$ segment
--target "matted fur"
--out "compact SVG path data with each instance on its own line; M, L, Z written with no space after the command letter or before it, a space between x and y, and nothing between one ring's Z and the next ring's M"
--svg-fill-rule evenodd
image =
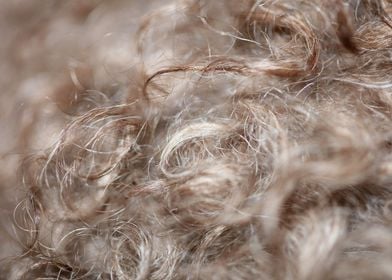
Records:
M388 0L275 0L83 1L14 1L1 2L4 37L9 39L3 50L2 82L8 95L3 94L3 147L12 147L11 151L3 151L2 193L9 198L7 206L17 199L18 203L2 229L2 243L8 248L1 262L2 279L367 279L392 279L392 2ZM11 162L5 153L20 155ZM12 121L13 128L6 130L5 121ZM12 179L18 165L17 183ZM15 184L23 187L15 194Z

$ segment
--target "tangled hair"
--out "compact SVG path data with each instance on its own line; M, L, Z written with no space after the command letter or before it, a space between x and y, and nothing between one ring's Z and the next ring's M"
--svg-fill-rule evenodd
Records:
M6 223L2 220L3 244L13 248L13 254L2 253L1 279L302 279L392 279L392 0L227 0L130 1L122 0L46 1L31 0L21 6L22 0L1 2L3 27L1 31L8 40L2 50L1 84L6 86L0 100L8 100L3 109L14 128L4 131L3 147L8 145L21 161L2 157L2 164L9 175L6 181L2 170L2 195L19 200ZM18 180L10 185L15 174Z

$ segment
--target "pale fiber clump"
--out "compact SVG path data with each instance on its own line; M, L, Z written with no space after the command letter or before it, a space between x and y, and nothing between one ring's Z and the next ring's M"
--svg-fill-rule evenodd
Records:
M54 146L24 159L19 175L26 194L14 210L14 237L23 249L19 257L2 259L3 279L350 279L392 279L392 1L388 0L257 0L184 0L148 2L148 13L142 17L130 16L124 11L141 10L142 1L86 1L50 6L44 21L37 24L36 45L21 47L11 62L32 67L13 84L22 84L30 90L39 84L53 104L41 104L30 99L34 118L22 128L26 139L50 136L50 131L38 127L40 110L49 110L63 129ZM75 32L59 44L58 33ZM29 62L31 52L47 63ZM51 57L37 49L44 47L51 50Z

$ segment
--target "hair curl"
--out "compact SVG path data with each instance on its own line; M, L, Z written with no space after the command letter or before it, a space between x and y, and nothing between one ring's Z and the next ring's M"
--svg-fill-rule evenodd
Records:
M101 1L87 0L40 4L36 1L18 9L14 2L0 4L6 11L6 31L16 24L22 30L7 45L10 86L17 93L13 99L28 104L16 122L19 138L15 149L25 156L18 176L23 187L21 198L13 213L15 238L21 248L17 257L3 259L1 270L6 279L374 279L392 279L392 17L392 2L388 0L255 0Z

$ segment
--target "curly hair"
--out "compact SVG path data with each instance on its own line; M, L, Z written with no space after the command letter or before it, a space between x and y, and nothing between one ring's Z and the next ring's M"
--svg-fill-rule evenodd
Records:
M392 273L392 0L272 0L84 1L44 2L32 0L22 5L15 0L2 2L4 26L0 30L8 40L2 51L4 93L0 97L5 103L1 125L4 135L3 146L11 148L15 161L2 156L1 188L11 210L2 221L3 244L13 248L2 254L0 271L5 279L240 279L391 279ZM13 127L6 130L6 121Z

